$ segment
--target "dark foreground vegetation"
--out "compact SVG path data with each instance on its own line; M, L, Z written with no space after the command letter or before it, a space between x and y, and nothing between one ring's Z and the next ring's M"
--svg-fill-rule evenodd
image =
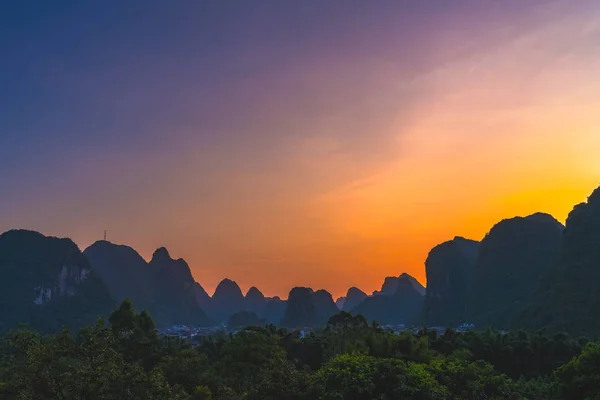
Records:
M136 313L131 302L126 301L111 315L107 325L103 319L75 334L68 331L46 336L24 329L12 331L2 340L0 372L0 399L140 399L356 399L600 399L600 344L559 334L549 337L541 333L501 333L492 331L459 333L449 330L440 336L434 331L394 334L366 321L364 317L343 312L331 318L325 329L302 338L299 332L292 332L272 326L247 328L235 334L202 339L195 347L179 339L159 336L148 312Z

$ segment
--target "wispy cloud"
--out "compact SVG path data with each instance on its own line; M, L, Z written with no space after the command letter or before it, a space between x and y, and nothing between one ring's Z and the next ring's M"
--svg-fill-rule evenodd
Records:
M258 259L259 261L270 262L280 262L286 260L286 258L282 257L259 257Z

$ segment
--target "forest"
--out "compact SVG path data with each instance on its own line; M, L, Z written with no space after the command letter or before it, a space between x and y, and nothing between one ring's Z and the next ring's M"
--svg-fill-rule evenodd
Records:
M442 334L424 328L418 332L392 333L358 315L342 312L330 318L325 328L305 335L270 325L248 327L236 332L199 338L193 344L181 339L159 335L148 312L137 313L131 301L125 300L106 320L100 316L97 322L78 331L44 335L23 327L10 331L1 339L0 399L68 400L125 399L143 400L162 399L213 399L217 400L260 399L344 399L357 400L388 399L444 400L465 399L600 399L600 344L582 338L576 339L564 334L547 335L542 332L497 332L492 330L457 332L449 330Z

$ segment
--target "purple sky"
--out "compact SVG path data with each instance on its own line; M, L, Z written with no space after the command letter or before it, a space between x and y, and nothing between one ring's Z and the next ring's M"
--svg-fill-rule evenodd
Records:
M223 276L239 281L244 289L253 284L272 294L284 295L294 285L325 287L338 294L351 284L372 291L386 276L407 271L424 281L423 261L430 247L456 233L483 235L497 217L529 211L533 204L562 214L598 180L590 149L596 142L590 132L598 121L592 112L600 97L593 89L600 61L599 8L596 1L470 1L234 1L20 2L0 5L0 182L0 230L28 228L54 235L71 237L83 248L109 231L109 240L134 246L147 258L157 246L166 245L174 256L187 258L197 279L210 291ZM509 182L509 177L527 176L538 183L540 170L556 175L549 160L562 156L568 173L558 176L564 205L499 201L504 193L522 196L522 186L487 187L482 176ZM557 109L577 121L568 126L579 142L547 128L559 126ZM454 207L440 229L432 212L439 209L432 198ZM552 187L548 178L538 194L527 197L537 199ZM447 185L458 176L454 193L446 199ZM517 161L524 148L534 161ZM531 152L546 132L541 152ZM507 166L505 176L497 165Z

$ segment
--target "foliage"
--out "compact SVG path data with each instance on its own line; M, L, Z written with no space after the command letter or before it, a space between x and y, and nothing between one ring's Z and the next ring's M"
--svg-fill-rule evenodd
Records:
M496 372L491 365L483 361L471 362L465 360L451 359L438 359L431 362L427 367L427 371L437 378L438 382L446 387L453 397L463 399L507 399L513 397L510 381L503 375Z
M343 399L348 398L357 400L406 398L417 399L443 399L445 395L445 389L441 387L431 374L427 372L423 364L408 363L395 359L380 359L369 356L344 354L335 358L317 372L314 378L315 394L319 399Z
M595 399L600 389L600 344L589 343L581 353L582 343L565 335L544 336L541 331L531 335L524 332L502 334L492 331L458 333L450 330L439 336L435 331L393 333L369 322L363 317L343 312L330 318L325 329L304 335L273 326L245 328L235 334L222 333L201 339L196 348L181 339L158 336L151 317L147 312L135 313L132 302L125 300L111 316L107 327L103 318L74 334L67 330L51 335L44 335L25 329L10 332L2 341L0 352L0 399L60 399L71 400L80 399L251 400L373 399L458 400L509 399L522 400Z
M588 343L583 352L577 357L573 359L568 363L557 370L556 376L560 386L560 391L565 398L576 400L593 400L600 399L600 343Z

